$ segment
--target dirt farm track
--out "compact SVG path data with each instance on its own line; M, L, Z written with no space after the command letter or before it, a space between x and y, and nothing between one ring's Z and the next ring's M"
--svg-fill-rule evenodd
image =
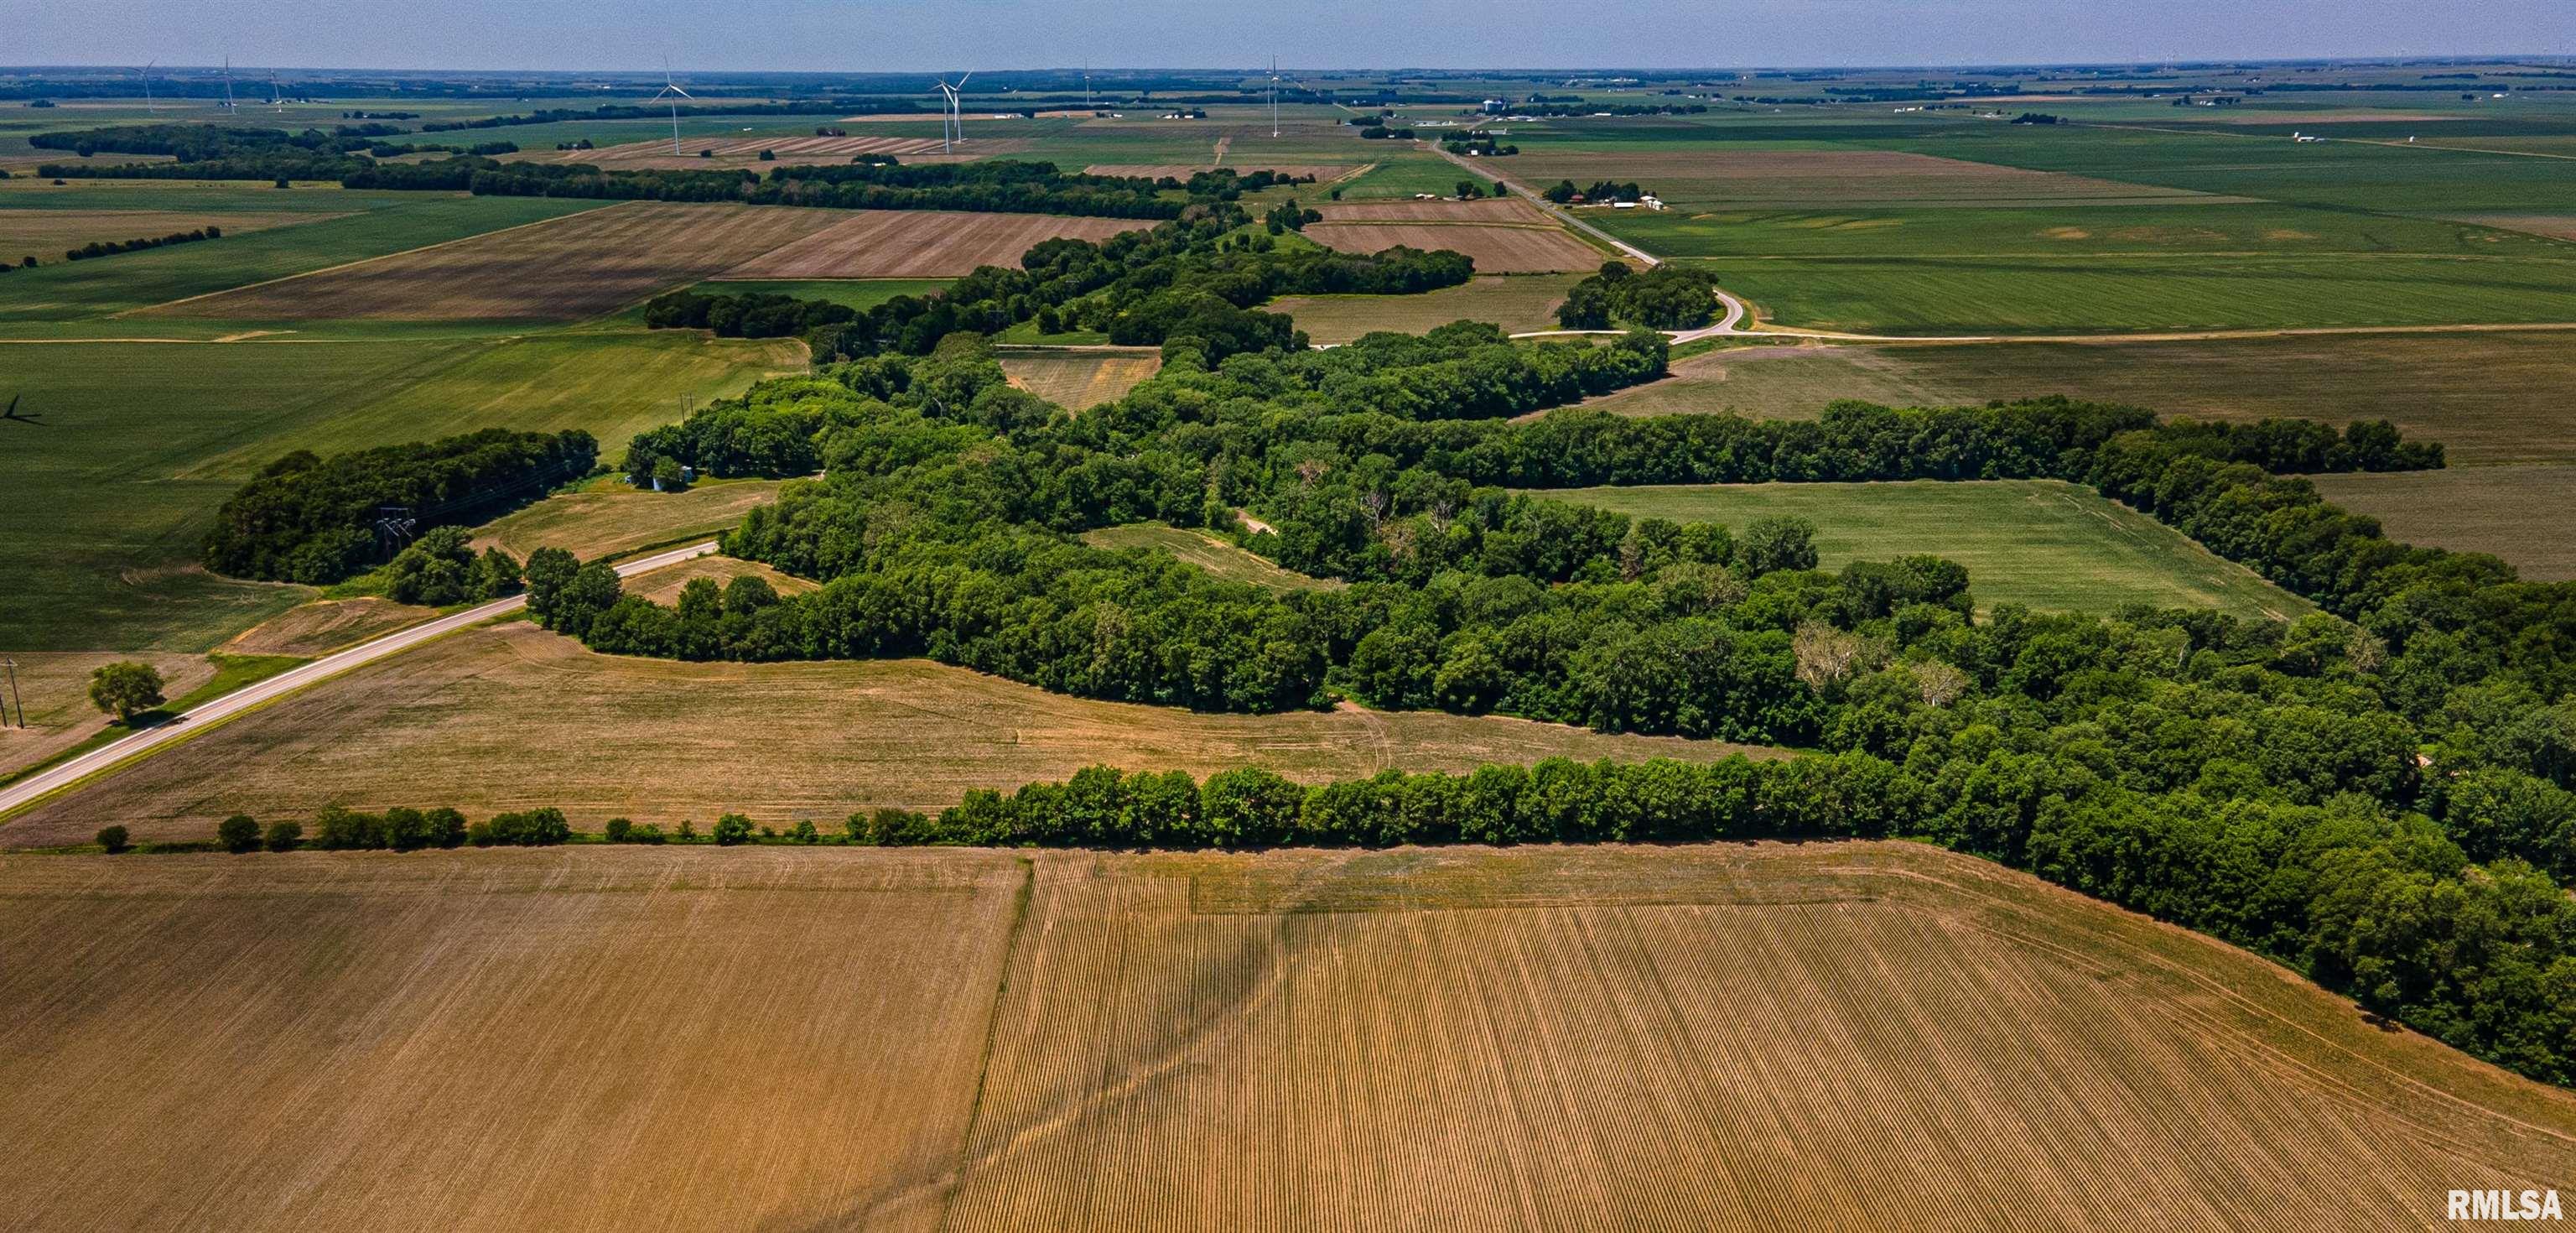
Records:
M2359 1018L2350 1005L2251 957L1960 855L1887 843L1167 855L771 848L22 858L0 863L0 1179L0 1224L12 1229L1911 1229L2246 1229L2323 1211L2348 1228L2435 1227L2446 1188L2576 1184L2576 1100Z

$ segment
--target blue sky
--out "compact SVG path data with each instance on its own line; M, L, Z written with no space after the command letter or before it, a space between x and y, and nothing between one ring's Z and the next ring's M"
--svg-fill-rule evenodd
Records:
M2010 63L2194 58L2529 53L2576 55L2576 0L1649 0L1332 0L1254 5L1208 0L964 0L911 4L870 0L661 0L616 4L541 0L0 0L0 64L167 63L334 67L642 70L666 56L689 71L762 69L868 71L1084 66L1211 67L1250 65L1275 52L1283 64L1307 68L1681 66Z

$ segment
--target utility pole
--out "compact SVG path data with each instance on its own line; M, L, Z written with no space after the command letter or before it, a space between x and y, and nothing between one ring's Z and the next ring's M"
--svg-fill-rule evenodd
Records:
M23 729L27 724L22 701L18 699L18 692L14 675L15 664L14 657L0 659L0 665L5 665L11 697L17 706L18 716L17 726ZM0 711L0 725L6 725L6 711Z

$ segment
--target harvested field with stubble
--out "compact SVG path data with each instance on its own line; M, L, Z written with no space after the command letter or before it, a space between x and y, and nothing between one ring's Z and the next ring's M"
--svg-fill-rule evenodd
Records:
M2539 581L2576 580L2576 466L2560 465L2460 467L2420 472L2315 476L2313 482L2326 499L2349 510L2379 518L2388 537L2405 543L2492 554L2515 566L2524 579Z
M1321 202L1314 207L1327 223L1424 223L1439 222L1507 225L1555 226L1554 221L1519 196L1470 200L1400 200Z
M1321 223L1308 224L1303 234L1320 243L1345 252L1371 253L1401 245L1429 251L1447 249L1472 257L1477 274L1526 274L1592 270L1603 262L1605 255L1554 225L1450 223Z
M1153 225L1151 221L1030 214L929 211L805 211L827 214L837 222L719 271L723 277L742 279L920 278L963 276L984 265L1016 267L1025 251L1048 239L1067 238L1098 241Z
M976 786L1010 789L1100 763L1201 774L1250 764L1308 781L1374 774L1386 768L1465 771L1486 762L1530 763L1549 756L1712 759L1753 748L1669 738L1612 735L1509 718L1353 710L1250 716L1078 699L923 660L759 664L695 663L601 655L521 620L465 631L317 685L0 825L0 849L87 842L107 817L130 827L138 840L205 837L223 816L308 817L328 804L450 804L473 815L552 805L591 830L613 815L668 825L739 810L767 824L812 818L829 827L863 807L945 808Z
M1010 384L1075 412L1118 400L1159 371L1162 362L1159 349L1110 350L1004 349L997 356Z
M831 229L852 212L780 207L639 202L603 207L572 216L160 306L147 314L244 320L358 319L373 320L576 320L604 313L678 283L707 278L798 238Z
M2434 1227L2448 1187L2568 1186L2576 1176L2576 1099L2391 1029L2271 963L1970 858L1902 842L1203 854L693 848L16 860L0 867L0 1020L1 1190L26 1228L731 1228L2080 1229L2269 1227L2292 1211L2344 1228ZM292 1182L243 1161L295 1161Z
M300 605L237 635L218 648L218 654L245 656L286 656L316 658L438 617L437 608L399 603L381 597L365 596L348 599L323 599Z
M1557 329L1554 312L1574 285L1587 275L1569 274L1478 275L1462 285L1415 294L1387 295L1329 295L1280 297L1263 306L1265 311L1286 313L1317 343L1345 343L1371 332L1391 330L1416 335L1461 319L1496 324L1509 333Z

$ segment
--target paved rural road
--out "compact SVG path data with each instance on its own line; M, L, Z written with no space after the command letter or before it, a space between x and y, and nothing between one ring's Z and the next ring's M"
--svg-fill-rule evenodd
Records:
M210 701L173 719L64 762L0 790L0 817L70 784L204 729L215 722L331 677L466 627L520 610L526 603L524 595L498 600L396 632L325 657ZM627 577L715 552L717 543L710 540L617 565L619 576Z

